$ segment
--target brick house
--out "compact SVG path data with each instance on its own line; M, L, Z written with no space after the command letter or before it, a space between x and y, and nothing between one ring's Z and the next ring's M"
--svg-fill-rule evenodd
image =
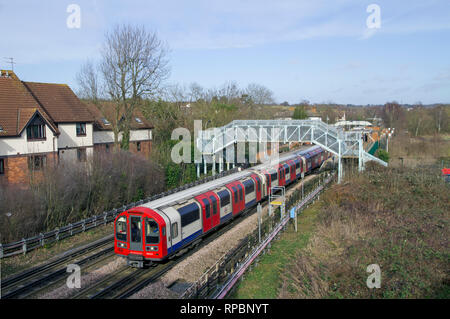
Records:
M24 183L39 176L44 168L64 161L81 162L86 162L95 150L108 149L114 140L112 130L108 127L106 119L101 116L101 112L81 102L69 87L64 84L39 83L22 81L11 71L0 70L0 182L15 183ZM148 156L151 148L152 126L140 114L136 114L135 119L137 123L132 125L130 151Z
M102 109L91 103L86 103L87 108L95 118L94 125L94 150L97 152L110 152L110 151L114 145L114 138L113 125L110 123L114 123L114 105L107 105ZM149 159L152 145L152 132L153 126L143 115L139 110L134 110L132 117L130 136L129 151ZM122 139L122 133L119 133L118 138L120 143Z

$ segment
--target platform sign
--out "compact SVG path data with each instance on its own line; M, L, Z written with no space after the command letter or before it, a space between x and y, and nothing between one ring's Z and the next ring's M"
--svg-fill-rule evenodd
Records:
M274 205L282 206L280 205L284 204L280 201L273 201L269 204Z
M290 214L290 218L293 219L295 218L296 212L295 207L293 207L292 209L291 207Z

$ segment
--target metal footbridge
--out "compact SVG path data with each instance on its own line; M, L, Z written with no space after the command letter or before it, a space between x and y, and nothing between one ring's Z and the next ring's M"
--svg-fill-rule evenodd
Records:
M337 156L338 160L338 180L341 181L343 172L342 163L342 158L358 158L359 170L363 170L366 162L370 161L374 161L387 167L387 163L366 152L363 147L363 137L361 132L352 132L344 131L342 128L327 124L319 120L236 120L222 127L210 129L198 132L198 136L196 142L196 146L202 155L204 159L209 158L209 162L213 163L213 175L215 171L216 160L219 159L219 172L223 167L223 152L234 152L234 147L235 143L278 143L301 142L309 142L318 145ZM234 155L232 162L234 165Z

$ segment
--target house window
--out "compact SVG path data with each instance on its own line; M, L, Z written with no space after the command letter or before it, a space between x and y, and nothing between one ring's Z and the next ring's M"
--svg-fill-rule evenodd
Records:
M136 122L139 124L143 124L142 120L138 117L135 117Z
M77 136L86 136L86 123L76 123L76 130Z
M109 153L110 151L110 149L109 144L107 144L105 145L106 153Z
M137 148L137 151L140 152L141 150L141 142L137 142L136 144Z
M27 139L30 140L42 140L46 138L45 131L45 124L39 124L36 120L36 122L32 124L27 127Z
M86 162L87 157L86 153L86 149L77 149L77 155L78 161L82 162Z
M102 118L102 121L104 125L111 125L111 124L106 118Z
M0 158L0 175L3 175L5 172L5 166L4 159Z
M34 155L28 157L28 165L30 170L34 171L38 171L43 169L46 165L46 155Z

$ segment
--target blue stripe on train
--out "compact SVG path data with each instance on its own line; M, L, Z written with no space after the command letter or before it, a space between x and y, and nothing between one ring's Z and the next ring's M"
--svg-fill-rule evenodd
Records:
M229 220L232 216L232 212L229 213L220 219L220 224L221 224Z
M196 232L182 240L178 243L172 246L168 251L168 253L171 253L179 249L185 245L189 243L202 234L202 229L200 229L200 230Z
M245 204L245 208L248 208L256 204L256 199L252 200L249 202Z

